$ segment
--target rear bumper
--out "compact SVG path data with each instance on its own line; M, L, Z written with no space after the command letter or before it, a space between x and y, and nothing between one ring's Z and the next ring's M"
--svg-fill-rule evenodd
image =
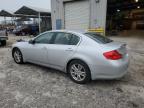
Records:
M108 65L98 66L93 65L89 66L91 67L91 74L92 80L101 79L118 79L124 76L127 72L127 70L129 65L129 61L128 54L123 60L117 61L113 61L109 64Z

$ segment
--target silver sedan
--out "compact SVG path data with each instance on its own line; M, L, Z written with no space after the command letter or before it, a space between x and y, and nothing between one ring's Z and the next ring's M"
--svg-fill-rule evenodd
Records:
M54 68L61 71L67 72L71 79L75 82L81 84L89 82L90 80L103 79L115 79L120 78L126 74L129 63L129 59L125 43L115 42L114 41L110 39L92 32L79 32L63 30L58 30L60 31L50 31L43 33L36 37L28 41L20 41L13 45L12 50L12 55L16 63L20 64L28 62L49 67Z

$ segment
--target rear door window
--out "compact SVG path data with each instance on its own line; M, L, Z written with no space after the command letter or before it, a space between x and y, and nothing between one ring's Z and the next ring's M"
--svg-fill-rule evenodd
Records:
M79 43L80 39L81 38L77 36L72 34L71 36L70 45L77 45Z
M64 33L60 32L59 34L58 32L55 38L54 43L55 44L68 45L77 45L80 39L79 37L69 33Z

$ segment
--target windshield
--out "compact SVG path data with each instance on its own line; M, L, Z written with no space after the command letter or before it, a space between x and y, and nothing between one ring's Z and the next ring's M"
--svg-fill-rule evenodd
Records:
M83 34L85 34L85 35L97 42L103 44L105 44L113 42L114 41L106 37L96 33L92 32L88 32Z

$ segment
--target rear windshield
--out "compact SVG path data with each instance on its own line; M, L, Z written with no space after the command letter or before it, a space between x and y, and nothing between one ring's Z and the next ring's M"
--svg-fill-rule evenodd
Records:
M86 32L88 33L84 33L85 35L97 42L101 44L105 44L113 42L114 41L106 37L96 33L90 32Z

